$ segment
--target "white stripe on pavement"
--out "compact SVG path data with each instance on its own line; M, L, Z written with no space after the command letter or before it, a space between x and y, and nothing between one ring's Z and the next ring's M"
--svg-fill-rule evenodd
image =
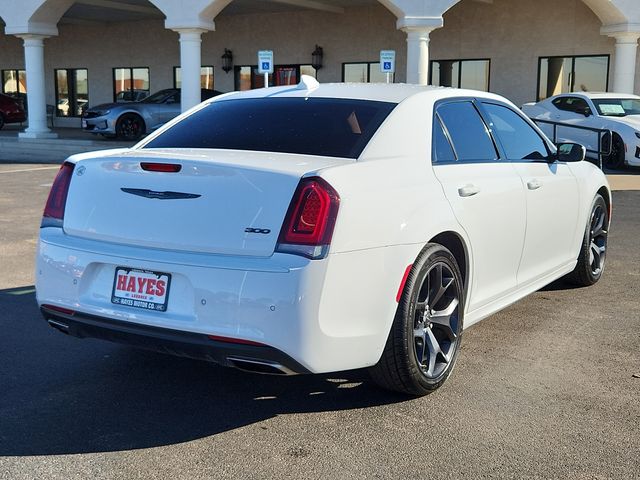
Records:
M26 169L10 170L4 171L0 170L0 174L13 173L27 172L31 171L46 170L58 169L60 168L59 164L58 166L47 167L43 167Z

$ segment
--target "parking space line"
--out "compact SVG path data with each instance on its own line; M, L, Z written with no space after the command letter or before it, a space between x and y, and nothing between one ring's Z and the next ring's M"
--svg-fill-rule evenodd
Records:
M26 169L21 169L13 170L1 171L0 169L0 174L15 173L25 172L43 170L47 170L58 169L60 168L59 164L58 166L46 167L42 167Z

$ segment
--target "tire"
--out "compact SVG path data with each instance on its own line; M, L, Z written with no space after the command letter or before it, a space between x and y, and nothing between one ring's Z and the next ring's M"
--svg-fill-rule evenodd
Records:
M5 123L3 115L0 112L0 130L2 130L3 126L4 128Z
M605 267L606 253L608 240L609 218L609 213L603 197L599 194L597 194L592 204L585 231L576 267L566 278L570 282L579 286L590 286L598 282L601 277Z
M402 296L381 358L377 364L369 369L370 377L382 388L416 396L423 396L439 388L450 375L455 365L462 337L464 309L464 291L462 277L454 256L449 250L438 244L427 244L414 263L407 278Z
M133 141L139 140L145 133L145 125L143 119L138 115L129 113L121 116L116 123L116 135L118 139Z
M614 170L623 168L625 164L625 155L626 155L624 142L621 137L617 134L613 132L612 137L611 154L603 158L603 162L605 167Z

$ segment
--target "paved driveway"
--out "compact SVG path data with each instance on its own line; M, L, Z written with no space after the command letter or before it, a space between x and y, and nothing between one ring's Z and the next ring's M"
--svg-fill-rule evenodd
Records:
M34 247L41 210L55 170L18 171L40 167L0 164L0 479L274 478L559 478L568 479L640 478L640 377L640 329L640 191L617 191L607 271L602 281L593 288L573 289L559 282L466 330L457 370L441 390L425 398L411 399L377 390L362 372L286 378L258 376L98 341L69 338L48 327L37 312L32 288Z

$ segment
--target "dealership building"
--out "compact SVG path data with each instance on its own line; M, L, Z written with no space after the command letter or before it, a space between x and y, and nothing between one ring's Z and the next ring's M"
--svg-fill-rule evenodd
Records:
M2 92L24 100L28 107L29 125L20 135L29 138L54 136L48 126L80 127L80 115L87 106L145 95L164 88L180 87L183 111L199 102L201 87L224 92L263 87L264 80L257 70L258 50L273 50L275 69L268 82L272 85L296 84L304 73L316 76L320 82L383 82L389 80L380 70L380 50L396 51L396 70L390 81L490 90L505 96L519 105L558 93L584 90L638 93L640 89L638 42L640 35L640 0L5 0L0 0L0 68Z

